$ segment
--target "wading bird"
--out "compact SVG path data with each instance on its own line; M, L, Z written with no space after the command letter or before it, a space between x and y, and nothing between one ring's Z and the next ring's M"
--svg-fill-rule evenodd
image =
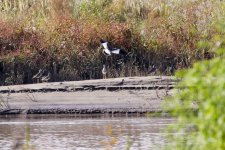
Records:
M122 56L126 56L127 54L127 52L125 50L117 48L112 48L110 44L106 41L101 39L100 41L104 49L103 48L103 53L108 56L112 55L113 54L121 55Z
M103 79L106 79L107 69L106 71L106 67L107 66L103 65L102 73L103 75Z

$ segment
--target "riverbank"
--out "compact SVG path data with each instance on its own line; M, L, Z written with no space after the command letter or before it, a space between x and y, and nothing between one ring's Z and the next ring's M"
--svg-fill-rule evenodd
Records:
M8 106L1 110L0 114L18 114L22 113L27 114L81 114L104 113L136 113L157 112L161 111L160 106L165 96L171 93L176 81L174 77L168 76L148 76L146 77L134 77L118 78L93 80L62 82L57 82L34 84L7 86L0 87L1 100Z

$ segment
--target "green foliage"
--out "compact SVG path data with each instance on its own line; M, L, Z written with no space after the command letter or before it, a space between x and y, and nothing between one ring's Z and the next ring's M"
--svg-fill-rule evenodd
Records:
M210 48L215 54L215 58L195 63L192 68L186 71L179 72L177 76L182 79L178 86L179 91L177 91L175 95L166 102L167 106L166 105L167 109L172 110L172 114L178 118L178 125L172 128L172 131L175 132L182 133L181 137L180 135L173 136L170 145L174 149L180 149L213 150L211 149L220 150L225 150L225 110L225 45L224 22L218 23L217 28L219 34L213 38L211 42L201 42L199 45Z

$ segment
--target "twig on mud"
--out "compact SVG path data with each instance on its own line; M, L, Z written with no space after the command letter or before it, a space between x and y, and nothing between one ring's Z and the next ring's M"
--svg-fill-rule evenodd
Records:
M170 96L169 91L170 87L169 89L169 82L167 81L166 85L166 89L165 87L163 92L162 90L163 95L161 98L158 91L160 87L157 87L156 89L156 93L157 99L158 97L161 101L162 100L165 98L163 97Z
M6 98L1 95L0 96L0 109L4 110L5 109L10 109L9 101L10 93L11 93L10 90L10 88L7 94L7 97Z
M26 95L28 101L37 102L37 101L33 94L28 94L33 92L30 90L28 92L28 89L27 92L24 92ZM21 87L24 91L25 90L27 89Z
M165 91L164 96L171 96L169 93L169 88L170 90L169 85L169 81L167 81Z
M158 99L163 100L162 96L161 98L158 91L159 89L159 87L158 87L154 90L156 91L156 95Z
M29 95L29 93L26 93L26 95L28 99L29 100L33 102L37 102L37 101L33 94Z
M147 100L149 99L147 99L143 96L139 95L139 94L132 91L129 91L129 93L134 95L138 97L142 97L144 101L145 100L148 104L150 106L151 106L150 102Z

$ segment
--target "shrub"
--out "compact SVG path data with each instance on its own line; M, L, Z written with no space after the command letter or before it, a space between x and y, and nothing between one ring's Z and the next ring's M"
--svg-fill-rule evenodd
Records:
M178 117L178 125L172 128L172 132L181 132L182 136L177 135L172 137L172 141L170 141L170 146L174 149L187 149L208 150L214 149L221 150L225 149L225 116L224 112L225 102L225 38L225 26L224 22L217 24L217 30L220 30L218 35L213 38L212 42L200 42L201 47L208 47L215 53L216 57L212 59L199 62L195 63L192 68L184 72L180 72L180 74L177 74L180 79L181 76L182 80L179 84L177 88L182 88L180 92L178 92L171 98L167 102L169 108L174 116Z

